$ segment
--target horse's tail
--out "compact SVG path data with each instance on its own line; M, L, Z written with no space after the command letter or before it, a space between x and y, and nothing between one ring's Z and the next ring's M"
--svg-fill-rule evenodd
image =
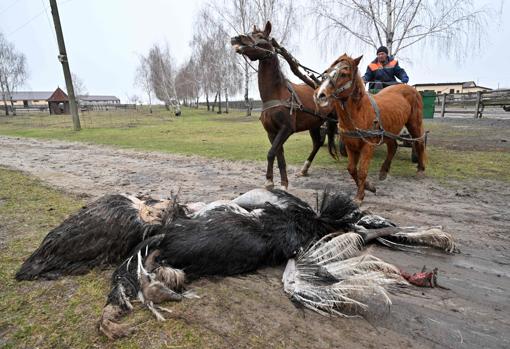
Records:
M417 135L413 137L419 137L424 136L425 132L423 122L423 100L421 94L414 88L412 88L413 94L407 99L410 103L411 107L411 120L409 120L409 123L414 123L416 126ZM427 156L426 151L423 151L423 159L424 163L427 163ZM425 148L425 139L421 139L420 142L423 142ZM414 144L413 147L414 150Z
M419 120L420 125L423 130L423 100L421 94L415 89L414 88L415 95L413 99L414 99L414 103L412 113L414 117L418 120Z
M338 128L337 126L337 122L332 120L328 118L327 123L327 127L328 147L328 151L332 158L336 160L339 160L338 148L337 147L335 141ZM334 114L330 114L329 118Z

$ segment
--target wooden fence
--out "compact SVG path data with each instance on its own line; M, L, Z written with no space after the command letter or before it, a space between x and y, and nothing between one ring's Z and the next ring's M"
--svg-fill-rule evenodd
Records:
M440 101L441 110L440 114L443 118L446 113L467 114L472 114L474 118L482 118L485 106L501 106L506 112L510 103L510 89L499 89L501 90L481 91L470 93L441 94L437 97ZM471 106L474 108L470 110L447 109L447 106L452 107L462 107Z

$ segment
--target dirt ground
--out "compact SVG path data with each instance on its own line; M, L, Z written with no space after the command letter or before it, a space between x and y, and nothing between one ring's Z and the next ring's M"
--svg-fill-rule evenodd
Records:
M439 283L451 290L409 288L405 294L392 295L393 305L386 315L371 319L323 317L294 307L284 294L280 280L283 268L268 268L251 275L221 279L202 279L192 285L202 297L196 300L186 300L185 320L218 334L218 342L212 346L228 347L371 348L445 347L452 348L510 348L510 211L509 207L510 191L508 184L480 179L468 183L450 182L441 184L431 179L395 178L391 174L386 181L379 183L377 196L368 193L362 207L402 225L441 225L454 235L462 253L451 255L437 253L421 254L393 251L377 246L370 246L371 253L407 271L419 271L423 266L439 268ZM55 187L93 199L106 193L125 192L147 192L160 197L179 191L183 201L208 201L233 198L263 184L264 163L236 162L177 155L119 150L107 147L74 143L15 138L0 136L0 164L35 176ZM338 169L317 169L312 166L309 177L297 178L298 167L290 167L290 192L315 205L316 193L328 184L348 193L354 192L354 184L344 169L345 163ZM508 149L507 133L493 135L470 146L474 149ZM500 129L502 125L510 126L509 120L501 121L484 121L488 128ZM464 123L455 120L460 127L465 127Z

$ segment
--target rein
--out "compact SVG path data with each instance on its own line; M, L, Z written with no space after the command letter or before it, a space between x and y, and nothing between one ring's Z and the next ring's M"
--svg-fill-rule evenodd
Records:
M266 52L266 56L263 57L258 60L263 60L268 59L277 54L277 53L270 50L259 47L254 44L251 45L242 45L244 46L252 48L255 48L259 50L264 51ZM248 60L244 54L241 54L241 55L249 66L256 72L258 73L258 69L253 66Z
M282 106L290 109L290 114L293 114L294 110L298 110L303 112L320 118L325 121L338 122L338 120L318 113L314 110L304 107L299 98L297 94L289 81L287 79L287 90L291 93L291 97L286 100L282 100L276 99L263 102L262 108L262 112L272 108L278 107ZM268 59L276 55L281 54L279 49L277 48L273 51L260 47L255 44L250 45L244 45L244 46L257 49L266 52L265 56L258 60L263 60ZM258 69L255 68L248 60L244 54L241 54L247 63L254 71L258 73ZM311 69L304 66L298 62L296 63L307 71L314 72L320 76L323 75Z
M266 51L266 56L259 59L260 60L264 60L270 58L274 55L279 54L283 57L284 57L282 53L280 48L276 47L274 47L275 51L273 51L260 47L255 44L250 44L252 45L242 45L251 48L255 48L262 51ZM295 62L298 66L302 68L308 73L312 73L317 74L318 77L322 77L324 75L306 66L302 65L299 61L295 60ZM257 71L259 70L252 66L253 65L249 62L244 54L242 54L242 55L245 60L250 66L254 71L259 72Z

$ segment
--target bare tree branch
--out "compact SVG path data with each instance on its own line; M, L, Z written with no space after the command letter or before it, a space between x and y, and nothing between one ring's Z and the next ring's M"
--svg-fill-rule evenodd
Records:
M6 40L2 33L0 33L0 90L2 93L2 97L4 104L6 116L10 114L7 105L7 100L9 100L14 114L15 114L14 105L12 99L12 93L26 81L28 75L26 63L26 57L23 53L16 51L14 45Z
M428 46L439 49L439 54L461 58L466 58L466 48L470 49L480 45L484 36L489 12L488 8L476 8L474 0L445 0L441 1L433 0L312 0L310 9L315 18L317 32L326 47L336 49L341 42L342 47L349 43L354 43L359 47L368 46L374 48L384 43L389 49L391 55L418 44L422 47ZM461 56L457 55L461 50L465 54Z

